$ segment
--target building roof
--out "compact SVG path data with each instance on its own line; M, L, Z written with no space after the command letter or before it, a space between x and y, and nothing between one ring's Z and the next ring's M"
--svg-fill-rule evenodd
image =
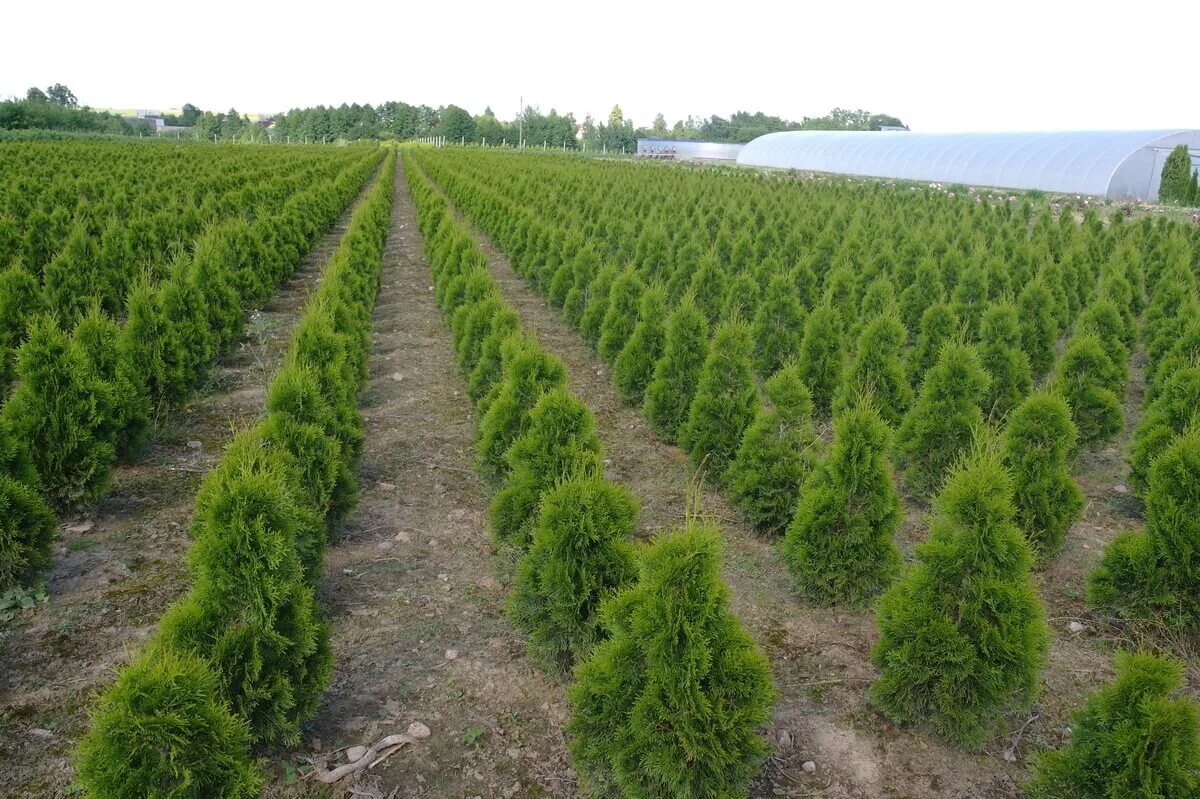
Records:
M1164 158L1177 144L1187 144L1195 156L1200 155L1200 130L1179 130L961 133L794 131L767 134L748 143L736 159L740 164L911 180L1049 191L1131 199L1156 199Z

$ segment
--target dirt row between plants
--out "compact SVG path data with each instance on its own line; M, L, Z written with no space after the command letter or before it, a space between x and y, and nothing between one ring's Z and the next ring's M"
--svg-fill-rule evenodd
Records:
M867 657L877 637L872 612L809 607L795 596L791 580L772 543L753 533L713 488L702 492L702 513L721 522L727 544L724 575L732 590L733 608L772 660L779 696L767 735L777 747L751 792L755 796L820 795L834 797L1012 797L1025 778L1024 757L1034 747L1061 743L1070 712L1080 706L1089 691L1110 677L1108 642L1094 635L1089 623L1081 634L1068 632L1067 624L1079 618L1087 622L1082 596L1086 575L1094 568L1105 544L1122 529L1138 525L1123 489L1128 467L1119 447L1081 457L1075 469L1089 501L1083 520L1072 529L1066 551L1047 573L1039 577L1053 638L1043 697L1031 717L1007 719L1014 740L994 740L987 753L971 754L949 747L925 730L896 730L866 702L866 690L877 674ZM487 256L492 273L530 332L565 363L572 388L595 412L610 477L629 485L644 502L640 534L643 538L683 520L687 488L694 476L684 452L655 439L639 409L625 405L610 381L609 369L573 328L529 286L485 233L468 223ZM927 536L926 509L906 501L906 519L897 541L911 561L915 545ZM801 766L810 759L817 764L816 774L806 774ZM1129 402L1130 417L1136 416L1137 397ZM1017 763L1004 758L1010 746Z
M281 360L304 305L348 225L352 213L377 178L377 171L312 250L293 276L263 308L250 314L241 342L212 367L207 382L189 402L162 421L142 461L117 467L110 491L91 513L62 525L53 569L46 577L47 602L0 625L0 795L50 797L72 795L72 747L86 729L88 703L150 635L165 609L188 589L186 554L191 544L187 532L196 491L204 474L217 463L232 436L263 414L268 382Z
M506 560L493 552L485 514L491 491L473 471L474 410L456 366L447 325L433 298L430 272L414 208L398 162L391 232L385 249L368 384L362 401L367 443L359 473L360 499L339 539L328 549L321 598L331 622L335 672L317 717L296 751L272 759L270 796L310 796L318 790L311 782L289 783L289 771L314 761L332 766L345 762L342 748L369 745L420 720L431 729L431 736L367 772L351 776L321 793L332 796L473 797L573 795L561 732L566 716L563 686L534 668L504 616Z

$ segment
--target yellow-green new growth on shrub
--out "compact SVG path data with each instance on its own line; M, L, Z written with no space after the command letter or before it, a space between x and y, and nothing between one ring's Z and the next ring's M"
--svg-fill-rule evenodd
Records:
M903 518L899 496L894 486L887 454L891 434L869 397L862 399L835 420L833 445L828 457L805 481L798 508L781 545L782 554L795 576L800 593L818 604L862 604L888 587L900 569L902 559L892 537Z
M608 638L597 646L589 660L576 669L576 681L569 694L574 715L566 727L571 755L584 793L592 797L627 797L639 799L692 799L699 797L745 797L751 777L770 749L756 731L769 718L774 696L769 664L729 610L728 589L720 579L720 532L706 524L691 521L684 530L660 537L640 556L638 581L603 605L602 613Z
M1048 652L1048 630L1042 606L1031 578L1032 554L1023 534L1014 522L1011 478L996 454L983 449L959 465L949 476L935 503L928 541L918 547L918 563L881 599L876 615L881 637L870 658L883 672L871 689L871 700L889 718L902 725L929 722L938 733L960 747L979 748L1004 713L1028 708L1037 696L1038 677Z
M528 635L530 654L563 671L589 657L594 646L606 637L598 611L602 602L631 583L638 574L632 540L639 508L637 500L627 488L596 475L576 475L543 493L530 548L518 566L508 609L513 624Z

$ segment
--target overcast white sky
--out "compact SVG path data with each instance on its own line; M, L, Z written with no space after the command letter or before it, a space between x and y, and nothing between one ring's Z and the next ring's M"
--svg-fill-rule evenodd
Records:
M511 118L522 95L529 104L603 118L615 102L639 125L647 125L660 110L668 120L754 109L798 120L840 106L894 114L919 131L1200 127L1198 7L1194 0L1161 0L1152 4L1067 0L827 2L658 2L582 3L511 0L504 2L287 2L136 0L8 0L0 10L0 26L7 32L0 53L0 97L23 94L28 86L65 82L85 104L98 107L163 108L190 102L206 109L270 113L296 106L394 100L435 105L454 103L478 114L489 104L501 118Z

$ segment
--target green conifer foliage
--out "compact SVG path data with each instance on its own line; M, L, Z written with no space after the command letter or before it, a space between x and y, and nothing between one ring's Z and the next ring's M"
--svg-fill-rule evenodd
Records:
M913 396L903 364L902 357L906 331L898 316L892 312L870 320L863 328L858 341L857 352L833 404L834 413L839 414L854 405L860 397L870 395L884 421L890 426L898 426L912 403Z
M76 325L73 337L84 353L88 363L104 386L105 392L100 398L106 422L96 434L113 443L124 461L143 451L146 440L146 431L149 421L149 399L134 367L118 324L101 311L97 304L93 304Z
M18 365L20 383L4 407L2 415L14 438L25 443L48 500L55 508L68 508L77 503L90 504L102 494L108 483L116 456L108 410L109 392L88 361L87 354L50 317L41 316L31 322L28 341L20 349Z
M771 278L765 297L754 316L752 333L755 345L754 364L758 375L765 380L798 355L804 328L805 312L791 275L780 273Z
M16 376L16 349L24 338L29 321L44 309L40 286L36 278L18 264L14 264L0 271L0 399L7 396L8 388Z
M1186 205L1194 201L1192 189L1192 177L1195 172L1187 144L1180 144L1174 148L1165 161L1161 175L1159 194L1160 200L1167 203Z
M638 320L639 303L646 288L638 276L635 268L630 266L612 284L608 307L601 322L597 350L603 360L609 364L613 363L631 337Z
M833 446L827 459L805 481L800 502L782 545L783 556L796 578L799 592L816 604L863 604L888 587L899 571L903 559L892 538L903 518L899 496L894 485L887 457L891 434L874 405L865 398L836 417Z
M528 426L504 454L509 473L506 484L495 496L489 509L492 530L497 542L506 542L523 549L527 548L538 506L543 494L558 481L575 475L590 476L603 474L601 449L591 411L563 386L546 391L530 411Z
M572 283L563 300L563 318L569 324L576 327L582 327L581 321L587 305L589 287L600 269L600 259L594 247L589 244L580 249L572 263Z
M1032 555L1026 539L1015 523L1011 479L995 453L981 450L951 473L935 504L928 541L918 547L918 563L882 599L876 613L881 635L871 659L883 672L871 689L871 700L892 720L903 725L929 721L935 730L960 747L978 748L1004 713L1028 708L1036 697L1039 673L1048 654L1048 630L1043 610L1030 575Z
M1124 426L1123 408L1113 386L1119 385L1120 373L1105 350L1100 339L1091 333L1072 337L1060 360L1058 376L1062 392L1071 408L1082 445L1094 446L1113 439Z
M41 572L51 565L56 519L44 503L33 485L21 481L0 467L0 594L14 588L31 584Z
M759 411L754 421L746 431L728 474L729 500L758 531L777 535L792 519L801 491L801 484L816 461L820 443L812 425L812 399L800 376L800 369L794 365L787 365L767 380L763 386L770 406Z
M519 564L508 609L511 622L529 636L530 654L562 672L587 659L597 643L606 637L599 614L602 601L631 584L638 574L632 539L640 506L631 491L599 476L576 475L543 494L529 551Z
M937 263L926 257L917 264L914 281L902 291L899 300L899 308L902 321L908 331L915 333L920 330L922 319L927 309L943 301L944 287Z
M535 340L525 338L507 364L495 398L490 403L480 422L480 431L477 446L480 468L487 477L502 478L507 472L507 463L503 457L513 442L525 431L529 422L529 413L545 391L566 386L566 372L560 361L542 351Z
M588 285L585 295L585 307L579 318L579 330L586 340L593 345L598 344L603 321L608 309L612 286L620 274L613 264L606 264L597 271L595 278Z
M703 463L718 482L723 480L725 473L735 456L746 429L752 422L759 407L759 398L751 370L750 359L753 349L749 325L737 318L719 325L702 370L686 423L681 435L681 443L690 453L693 466L699 468Z
M989 291L989 270L985 263L977 260L966 266L952 292L952 303L956 316L969 340L974 341L978 336L982 317L988 303Z
M1117 307L1110 299L1098 298L1082 311L1077 321L1074 336L1093 335L1099 339L1115 370L1111 387L1114 391L1128 382L1129 370L1129 349L1125 341L1125 324Z
M636 324L631 335L619 354L613 366L613 380L626 403L642 404L645 389L653 377L656 364L662 356L665 344L666 300L666 290L658 284L648 287L641 297Z
M1150 469L1157 456L1200 417L1200 367L1190 366L1169 376L1155 398L1147 407L1133 434L1130 456L1131 473L1131 485L1135 493L1143 497L1148 489Z
M1017 300L1022 347L1030 362L1033 380L1040 381L1048 374L1054 362L1055 346L1059 333L1053 310L1054 300L1052 293L1040 277L1027 284L1021 291Z
M723 305L728 292L728 276L725 269L716 258L713 253L702 256L699 265L692 277L689 290L697 306L710 326L715 327L719 321Z
M1116 659L1116 680L1093 694L1072 722L1070 741L1061 749L1043 753L1036 761L1034 778L1025 790L1030 799L1107 799L1111 797L1159 797L1163 799L1196 796L1200 789L1200 715L1194 702L1185 696L1171 696L1182 688L1183 670L1180 663L1148 654L1117 653Z
M752 775L770 749L755 730L768 719L774 695L768 663L728 609L728 590L719 577L719 531L694 521L682 531L658 538L639 560L639 581L603 605L602 613L609 638L596 647L591 658L576 670L577 681L569 692L574 714L567 727L571 755L584 791L587 795L669 799L746 796Z
M943 347L937 363L926 375L919 398L904 420L897 443L897 454L910 490L918 496L927 497L936 493L956 460L971 447L984 424L981 405L987 392L989 381L976 349L967 345L952 343Z
M502 350L505 341L520 330L520 317L512 307L504 306L493 312L481 343L479 357L469 376L468 383L468 394L477 404L489 392L502 373Z
M1043 390L1028 396L1009 416L1003 440L1003 456L1014 482L1015 521L1028 539L1037 562L1042 565L1053 558L1061 548L1069 528L1081 516L1084 504L1083 495L1067 468L1067 457L1074 447L1077 433L1066 401L1052 391Z
M919 333L914 347L910 350L906 362L906 370L911 384L915 390L920 386L924 379L926 372L936 364L943 346L952 341L959 335L959 323L950 304L939 302L932 305L922 314Z
M642 412L657 435L667 442L675 442L687 420L689 411L709 349L707 320L691 296L687 293L667 320L663 353L655 365L652 379L646 389Z
M801 368L802 379L811 392L816 413L822 416L829 415L835 395L841 383L845 357L843 338L842 315L835 309L825 303L811 312L806 320L798 361Z
M1194 599L1200 592L1200 430L1193 428L1177 439L1155 459L1151 468L1146 504L1146 529L1144 533L1122 533L1110 543L1097 570L1090 575L1088 583L1088 603L1104 611L1126 618L1149 619L1172 630L1185 630L1194 636L1200 628L1200 608Z
M177 799L253 799L261 794L263 780L250 755L250 736L245 722L231 715L219 693L216 677L203 660L155 645L124 671L103 695L93 712L91 727L77 749L78 779L91 799L137 799L150 796Z
M984 313L981 324L980 341L980 353L983 365L990 377L990 383L983 407L989 418L995 420L1003 419L1032 390L1032 372L1028 357L1022 349L1018 311L1014 305L1007 303L992 303Z

